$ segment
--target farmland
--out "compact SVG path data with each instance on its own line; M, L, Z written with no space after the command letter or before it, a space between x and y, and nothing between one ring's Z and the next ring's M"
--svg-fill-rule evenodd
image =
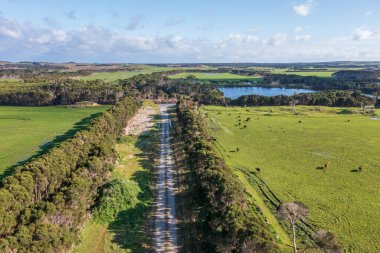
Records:
M3 176L4 170L19 161L22 161L35 154L39 151L43 151L54 144L71 136L76 131L84 128L88 126L91 118L98 113L106 110L110 106L105 106L86 108L69 108L62 106L40 107L22 107L0 106L0 154L0 176Z
M290 107L263 107L231 108L208 106L203 108L211 120L217 141L216 147L249 191L255 191L260 192L255 181L245 176L257 168L261 169L259 178L263 180L269 189L283 202L296 201L303 201L310 209L309 223L316 228L324 228L334 233L348 252L379 252L378 238L380 223L378 217L380 206L378 199L380 188L376 186L380 180L379 167L380 161L378 157L380 137L378 133L380 129L380 121L375 117L359 114L357 108L297 107L297 115ZM262 196L263 200L274 213L274 208L270 206L268 200ZM329 164L329 169L322 169L325 163ZM242 119L242 125L238 126L238 119ZM362 172L357 171L359 166L363 168ZM238 146L240 152L235 152ZM274 217L269 214L269 220ZM244 122L249 117L250 121Z
M91 80L100 79L111 82L120 79L125 79L141 74L149 74L155 72L159 72L172 70L174 68L160 67L156 67L143 65L139 65L135 70L123 72L109 72L93 73L80 79L85 80Z
M222 81L231 80L254 81L260 81L262 77L250 76L245 76L228 73L211 73L213 72L208 73L188 72L185 73L182 73L171 76L170 78L175 79L180 79L185 78L191 75L193 75L197 78L195 79L204 80Z
M162 72L169 71L177 69L183 69L175 66L171 67L162 67L146 65L130 65L130 67L135 69L130 71L120 72L107 72L93 73L90 75L80 78L83 80L91 80L100 79L111 82L115 81L119 79L127 79L136 75L143 74L150 74L156 72ZM201 67L187 68L182 68L185 69L214 69L208 66L199 66Z

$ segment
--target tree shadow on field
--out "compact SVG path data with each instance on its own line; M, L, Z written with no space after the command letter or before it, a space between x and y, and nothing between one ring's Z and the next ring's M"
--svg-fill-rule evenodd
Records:
M324 170L324 167L320 166L316 167L316 170Z
M16 167L21 166L33 160L34 159L47 153L53 148L59 146L59 144L74 136L78 131L87 129L91 126L91 121L102 114L101 112L92 114L82 119L74 124L72 128L63 134L57 136L52 140L45 143L37 147L35 152L30 156L23 160L19 161L15 164L5 169L3 173L0 176L0 182L4 178L11 175L14 171Z
M154 197L152 190L150 187L155 179L153 172L154 164L154 158L156 154L158 141L157 137L158 129L154 128L150 130L150 131L139 136L136 142L135 147L141 151L141 154L135 155L139 158L138 161L139 165L146 170L135 172L130 179L136 182L140 189L137 197L139 201L136 206L129 208L118 213L116 219L109 224L108 228L114 235L112 242L119 246L120 248L128 250L128 252L139 253L148 252L151 245L149 241L151 226L149 215Z

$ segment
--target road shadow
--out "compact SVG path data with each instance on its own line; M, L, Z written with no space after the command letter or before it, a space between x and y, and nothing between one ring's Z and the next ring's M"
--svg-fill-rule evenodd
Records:
M144 133L138 137L134 146L142 152L136 155L139 165L146 170L135 172L130 179L131 180L136 181L140 189L137 197L139 201L138 204L131 208L129 208L118 213L116 219L108 225L108 230L114 234L112 242L119 246L121 248L133 253L150 252L151 244L149 239L151 236L150 232L152 231L151 227L152 225L150 216L154 197L151 186L155 180L155 177L153 172L154 164L154 159L156 154L158 142L157 136L159 130L154 127L149 131ZM157 119L160 115L154 115L153 120Z
M78 131L88 129L90 126L93 119L101 115L102 113L98 113L92 114L82 119L74 124L72 128L63 134L57 136L52 140L37 147L37 150L30 156L24 159L5 169L3 173L0 176L0 182L4 178L11 175L14 171L16 167L21 166L29 162L34 159L47 153L53 148L58 146L61 143L74 136Z

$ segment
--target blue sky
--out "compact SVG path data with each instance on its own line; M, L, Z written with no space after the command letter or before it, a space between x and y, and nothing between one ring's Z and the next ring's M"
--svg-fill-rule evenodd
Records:
M0 0L0 60L21 61L39 61L62 62L68 61L87 62L124 62L147 63L184 62L279 62L349 60L380 60L380 2L375 0L252 0L210 0L206 1L156 0L122 1L110 0L106 1L90 0L73 1L49 0Z

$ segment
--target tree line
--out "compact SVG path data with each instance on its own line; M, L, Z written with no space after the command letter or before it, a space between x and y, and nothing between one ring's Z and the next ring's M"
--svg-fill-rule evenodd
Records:
M117 137L121 135L128 119L132 117L141 105L140 101L132 97L126 97L111 109L95 119L89 129L77 132L72 138L62 143L47 153L27 163L16 168L11 175L3 179L0 191L0 252L61 252L71 247L78 239L80 229L86 219L87 213L99 195L99 190L108 180L113 167L117 159L115 144Z
M213 150L212 139L208 133L207 128L201 114L197 109L197 104L187 99L180 99L177 104L177 114L178 120L175 125L176 139L180 141L185 154L188 168L190 172L186 184L193 201L189 215L195 218L194 228L197 232L196 243L200 252L279 252L279 249L267 223L263 219L259 209L244 196L244 189L238 179L226 165L224 160L217 156Z
M376 102L380 103L372 98L363 95L359 92L351 91L338 90L336 91L325 91L309 93L303 93L297 94L290 96L281 95L269 97L267 96L254 95L250 95L242 96L236 99L232 100L226 100L229 105L242 106L270 106L293 105L301 105L322 106L345 107L357 107L370 105L374 105Z

